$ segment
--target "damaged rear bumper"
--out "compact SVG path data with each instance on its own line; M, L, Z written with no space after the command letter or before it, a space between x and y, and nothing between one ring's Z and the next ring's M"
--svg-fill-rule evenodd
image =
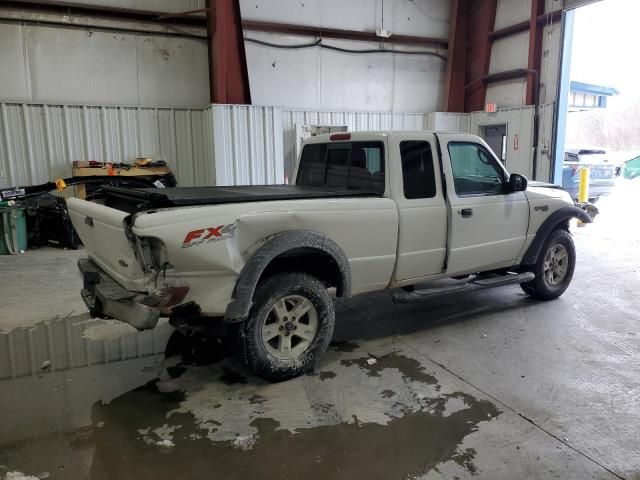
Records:
M125 322L140 330L150 329L155 327L160 316L164 314L168 308L183 301L188 291L188 287L170 287L163 290L160 294L151 295L130 291L122 287L89 258L83 257L78 260L78 266L83 278L83 287L81 295L90 312L91 317L109 317Z

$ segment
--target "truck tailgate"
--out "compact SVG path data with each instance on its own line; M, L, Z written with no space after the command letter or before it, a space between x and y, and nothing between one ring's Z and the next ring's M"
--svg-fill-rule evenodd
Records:
M125 233L124 220L129 214L125 212L99 204L70 197L67 201L68 210L73 225L81 239L90 258L123 287L129 290L138 291L144 291L144 274L137 261L133 250Z

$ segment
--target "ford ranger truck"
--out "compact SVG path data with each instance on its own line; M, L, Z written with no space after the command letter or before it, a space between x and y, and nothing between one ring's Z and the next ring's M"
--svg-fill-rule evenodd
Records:
M171 324L184 330L191 323L225 324L238 335L241 358L258 374L273 381L291 378L311 368L328 347L336 321L332 296L341 298L389 288L397 289L393 301L406 302L440 295L517 283L529 296L546 301L559 297L570 285L577 257L568 224L573 217L589 224L591 219L562 188L549 184L533 182L516 173L509 174L484 141L473 134L418 132L353 132L312 137L304 143L295 173L295 185L190 187L160 189L104 187L102 197L92 201L69 198L67 209L89 257L78 260L85 284L81 294L92 315L118 319L141 330L154 328L160 316L169 316ZM433 286L419 289L426 282Z

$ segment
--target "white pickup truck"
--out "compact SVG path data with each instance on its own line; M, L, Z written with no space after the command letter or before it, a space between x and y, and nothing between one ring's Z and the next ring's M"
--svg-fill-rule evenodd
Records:
M203 321L234 326L245 363L265 378L283 380L307 371L330 344L335 317L331 294L341 298L381 289L399 288L394 300L401 303L440 294L519 283L529 296L546 300L561 296L572 279L576 257L568 221L575 217L588 224L591 218L558 186L527 181L523 175L509 174L482 139L471 134L419 132L355 132L313 137L304 143L293 185L143 189L104 187L101 201L68 200L69 214L89 256L78 261L84 280L82 295L92 315L116 318L140 329L154 328L160 315L168 315L173 325L188 331L189 324ZM417 290L416 284L447 278L446 285Z

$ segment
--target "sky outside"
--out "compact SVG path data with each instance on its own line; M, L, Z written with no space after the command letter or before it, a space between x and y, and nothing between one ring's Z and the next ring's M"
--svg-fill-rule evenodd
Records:
M613 104L640 97L640 64L638 52L639 37L638 26L640 19L640 0L605 0L576 10L571 74L571 80L614 87L620 91L621 95L610 100Z

